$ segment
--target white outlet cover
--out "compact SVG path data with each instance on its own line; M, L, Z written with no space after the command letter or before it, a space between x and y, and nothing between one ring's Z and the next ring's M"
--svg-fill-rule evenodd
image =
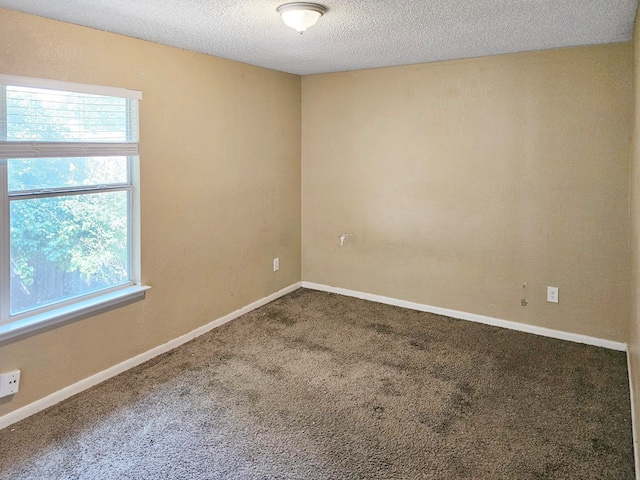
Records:
M559 289L558 287L554 287L548 286L547 289L547 301L553 303L558 303L559 301Z
M8 396L17 393L19 389L20 375L20 370L13 370L15 371L5 372L0 375L0 397Z

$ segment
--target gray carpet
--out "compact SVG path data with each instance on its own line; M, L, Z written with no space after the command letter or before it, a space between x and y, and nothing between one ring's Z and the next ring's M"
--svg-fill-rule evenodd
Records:
M634 479L629 395L625 354L486 326L335 295L301 289L197 339L0 432L0 479L561 479Z

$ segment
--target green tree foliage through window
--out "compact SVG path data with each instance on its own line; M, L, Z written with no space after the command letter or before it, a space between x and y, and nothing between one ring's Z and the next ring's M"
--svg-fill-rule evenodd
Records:
M130 281L130 222L131 198L130 157L123 155L95 155L46 158L15 158L7 160L7 189L9 193L11 292L11 310L13 314L117 285ZM20 87L5 87L6 140L16 142L125 142L130 140L131 101L127 99Z

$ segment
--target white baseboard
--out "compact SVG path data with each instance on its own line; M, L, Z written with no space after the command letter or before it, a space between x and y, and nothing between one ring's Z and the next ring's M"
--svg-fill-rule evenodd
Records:
M639 420L635 414L635 403L633 383L633 379L631 361L631 354L627 348L627 362L629 381L630 398L633 441L633 445L636 479L640 479L640 445L636 429L640 427L636 422Z
M465 312L432 306L373 294L366 293L310 282L302 281L302 287L310 289L334 293L414 310L432 313L450 317L504 328L568 341L596 346L618 351L627 351L627 343L619 342L541 327Z
M60 402L95 385L119 374L155 357L167 352L185 343L268 303L296 290L301 287L302 283L298 282L209 323L190 332L100 372L55 392L45 397L13 411L0 417L0 430Z

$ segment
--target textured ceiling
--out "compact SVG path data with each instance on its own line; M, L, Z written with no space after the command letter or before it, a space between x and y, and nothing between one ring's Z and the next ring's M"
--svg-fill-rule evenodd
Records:
M283 71L301 75L389 66L571 46L628 41L632 36L637 0L320 0L329 11L303 35L284 25L276 11L277 6L290 0L0 0L0 6L42 16Z

